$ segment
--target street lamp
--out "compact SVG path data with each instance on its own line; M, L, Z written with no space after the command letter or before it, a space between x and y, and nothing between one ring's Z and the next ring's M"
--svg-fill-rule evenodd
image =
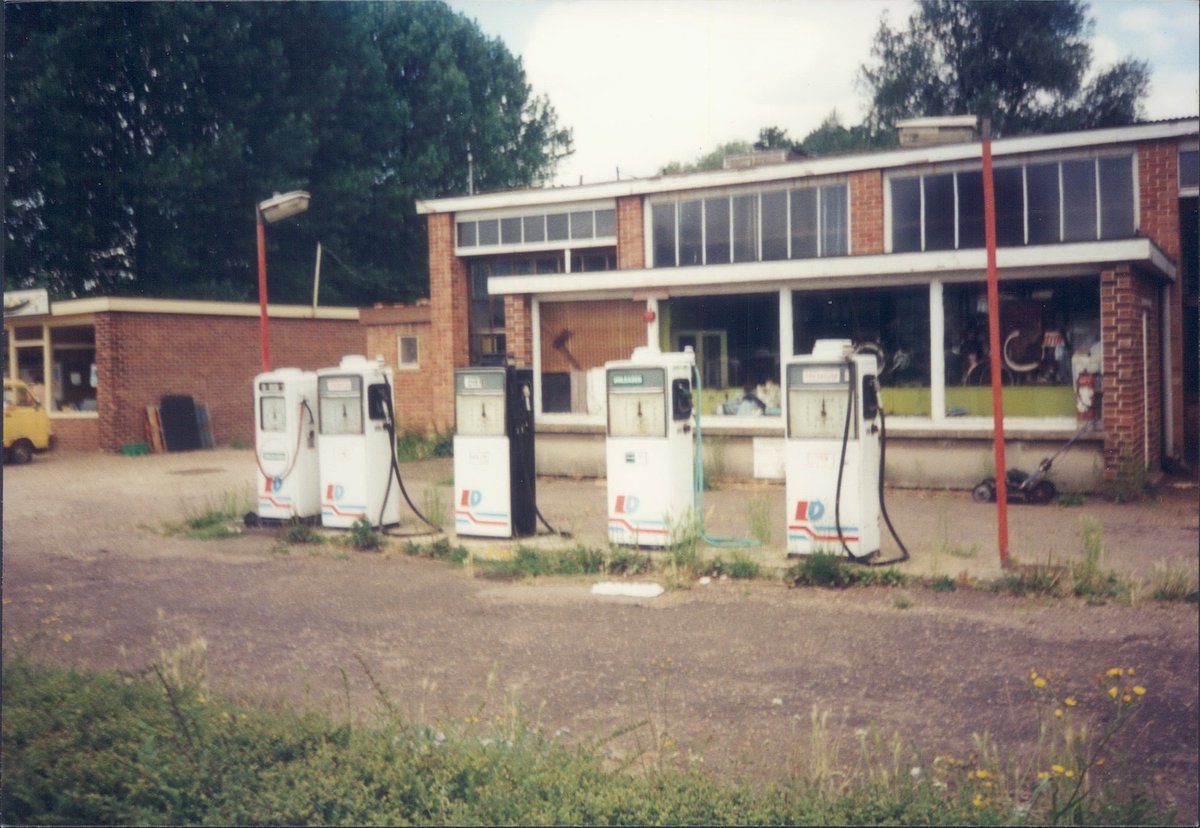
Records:
M309 207L310 195L305 191L294 191L280 195L276 195L259 203L256 208L256 217L259 289L261 350L264 373L270 370L268 335L267 293L265 239L265 224L279 221L304 212Z

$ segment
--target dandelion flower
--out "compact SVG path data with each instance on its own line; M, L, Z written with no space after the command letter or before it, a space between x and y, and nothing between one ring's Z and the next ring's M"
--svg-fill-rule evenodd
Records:
M1122 676L1123 672L1122 668L1110 668L1105 674L1110 677Z
M1069 697L1064 700L1064 702L1067 706L1072 707L1077 705L1077 701L1071 697Z
M1040 677L1035 679L1033 683L1036 688L1042 688L1046 686L1046 680Z
M1065 773L1066 778L1074 778L1074 771L1072 770L1066 770Z
M1126 669L1126 674L1130 676L1134 675L1134 668L1131 667Z
M1049 778L1049 772L1043 771L1039 771L1037 775L1039 780L1044 780Z
M990 775L989 771L982 769L975 771L975 776L980 779L987 779Z
M70 642L73 638L72 634L68 633L64 633L61 639L65 642Z
M1038 678L1038 674L1036 670L1031 670L1029 677L1031 681L1036 679Z
M1105 764L1105 759L1103 758L1098 758L1095 763L1097 766L1101 766Z
M1054 773L1062 775L1065 771L1065 767L1060 764L1054 764L1051 769Z
M1132 696L1128 693L1127 693L1123 695L1122 700L1127 703L1131 701L1132 701Z
M982 794L977 793L973 800L973 805L977 808L983 808L984 800Z
M1118 688L1114 687L1110 687L1108 693L1111 697L1115 699L1118 694Z
M1133 688L1133 693L1139 696L1145 695L1146 690L1143 686L1139 685L1135 685Z
M1061 718L1064 716L1064 712L1061 708L1057 708L1059 709L1056 709L1054 714L1056 718Z

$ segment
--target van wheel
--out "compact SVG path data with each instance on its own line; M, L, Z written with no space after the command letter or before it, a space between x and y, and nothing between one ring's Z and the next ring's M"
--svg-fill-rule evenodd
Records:
M8 453L10 462L14 464L25 464L31 462L33 455L33 444L27 440L19 440L13 444Z

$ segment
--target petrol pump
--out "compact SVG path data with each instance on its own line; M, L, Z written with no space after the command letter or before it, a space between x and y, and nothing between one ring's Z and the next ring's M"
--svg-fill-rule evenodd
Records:
M319 425L319 453L322 526L333 528L348 528L365 516L374 527L399 523L400 489L391 485L394 463L394 428L392 406L392 370L380 360L371 360L359 355L344 356L338 366L316 371Z
M257 519L272 520L315 517L321 513L320 483L314 406L317 398L317 374L295 368L283 368L257 375L254 382L254 400L256 415L255 450L259 473Z
M826 552L864 561L877 555L880 548L880 517L882 502L882 414L878 393L876 356L853 353L849 340L817 340L812 355L795 357L787 363L785 372L787 552L790 556Z
M532 370L501 366L457 369L455 373L456 430L454 440L455 520L457 535L509 538L535 534L537 513L532 390Z
M692 380L696 361L690 349L680 353L664 353L650 347L636 347L630 360L609 362L605 365L608 419L606 440L608 536L611 543L639 546L667 546L672 530L680 530L684 521L694 520L695 435L692 423Z

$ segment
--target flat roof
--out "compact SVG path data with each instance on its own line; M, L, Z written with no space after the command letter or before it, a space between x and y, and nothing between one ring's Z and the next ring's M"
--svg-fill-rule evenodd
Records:
M90 297L51 302L49 314L5 317L5 323L19 323L27 320L110 312L158 314L199 315L241 317L260 317L260 306L256 303L197 300L159 299L134 297ZM283 318L358 321L359 308L282 305L268 303L268 318Z
M908 148L899 148L806 159L739 170L721 170L562 187L516 190L470 196L457 196L416 200L417 214L448 213L567 204L586 201L812 177L970 160L981 157L982 144L975 141ZM1195 138L1200 131L1200 117L1187 118L1093 130L995 139L992 143L992 155L997 158L1049 151L1089 148L1159 140Z

